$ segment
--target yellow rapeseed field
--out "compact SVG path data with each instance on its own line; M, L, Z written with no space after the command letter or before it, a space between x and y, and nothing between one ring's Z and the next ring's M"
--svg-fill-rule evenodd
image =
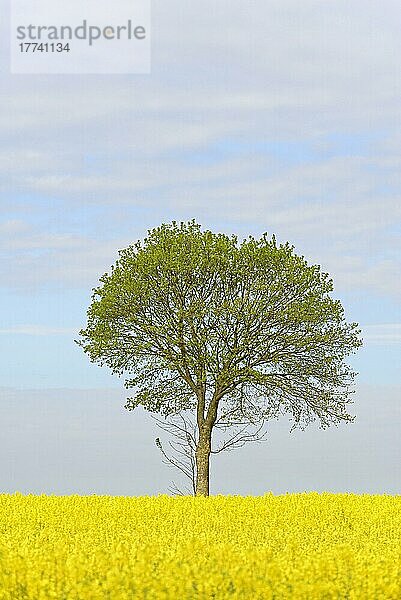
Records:
M164 599L304 599L401 599L401 496L311 493L276 496L269 494L259 497L217 496L206 498L180 497L45 496L16 494L0 496L0 600L31 600Z

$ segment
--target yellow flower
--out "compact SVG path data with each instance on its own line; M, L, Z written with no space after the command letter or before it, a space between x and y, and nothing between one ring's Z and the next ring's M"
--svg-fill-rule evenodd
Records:
M206 498L172 497L45 496L17 495L0 495L0 600L81 600L180 599L234 599L267 600L275 598L301 600L341 599L358 600L380 599L401 600L401 497L318 493L275 495L269 493L262 497L218 496Z

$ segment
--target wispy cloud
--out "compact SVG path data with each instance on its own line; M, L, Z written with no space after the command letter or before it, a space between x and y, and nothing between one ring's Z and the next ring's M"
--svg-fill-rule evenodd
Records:
M39 336L62 335L72 335L77 334L79 328L74 329L70 328L63 328L51 327L39 325L19 325L17 326L0 329L0 335L18 335Z
M42 285L87 286L116 258L116 250L146 234L146 229L165 220L196 218L209 228L220 227L246 235L267 231L295 244L298 250L330 268L335 279L346 287L399 297L401 287L401 236L393 233L401 224L400 125L401 70L398 4L362 1L325 3L291 0L255 1L248 10L240 0L195 3L169 2L168 11L161 0L154 0L153 13L157 29L153 41L153 73L148 77L133 77L95 78L41 77L33 87L31 78L3 77L0 101L0 201L4 219L0 243L5 259L0 270L0 280L5 288L31 289ZM289 158L294 142L304 148L294 163ZM23 211L13 198L34 195ZM333 134L343 141L333 144ZM351 144L355 135L360 144Z
M362 335L365 340L369 343L388 345L389 344L401 344L401 323L396 323L394 324L379 324L363 326L362 329Z

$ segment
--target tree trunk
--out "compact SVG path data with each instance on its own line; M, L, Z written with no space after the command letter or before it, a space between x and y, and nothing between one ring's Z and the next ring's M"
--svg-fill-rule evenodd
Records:
M196 451L196 489L195 496L209 496L209 471L211 448L211 428L210 431L206 430L200 432L199 442Z

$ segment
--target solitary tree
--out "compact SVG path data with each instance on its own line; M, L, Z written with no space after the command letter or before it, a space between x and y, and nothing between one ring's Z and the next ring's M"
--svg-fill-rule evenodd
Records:
M147 232L148 237L121 251L115 265L100 278L101 286L94 288L86 329L81 329L78 343L94 362L108 366L114 374L126 376L125 387L134 390L125 407L130 410L140 405L149 411L166 417L193 414L196 431L191 434L194 453L194 493L205 496L209 494L209 467L214 428L218 426L229 428L245 424L260 426L269 419L288 412L294 426L303 428L317 418L322 428L354 419L347 411L355 373L343 360L362 344L357 323L346 323L341 302L330 297L333 287L332 280L315 265L310 266L288 243L278 245L275 238L264 234L259 240L251 237L239 243L237 237L205 231L194 221L178 224L174 221Z

